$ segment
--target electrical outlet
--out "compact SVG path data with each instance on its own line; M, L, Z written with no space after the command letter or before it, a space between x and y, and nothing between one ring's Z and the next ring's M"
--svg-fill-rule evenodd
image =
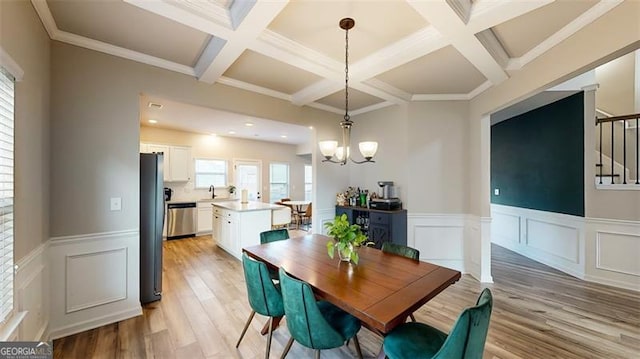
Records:
M113 211L121 211L121 205L122 205L121 201L121 197L113 197L111 198L110 199L110 210Z
M500 195L500 191L499 188L495 188L494 191L494 195L498 196Z

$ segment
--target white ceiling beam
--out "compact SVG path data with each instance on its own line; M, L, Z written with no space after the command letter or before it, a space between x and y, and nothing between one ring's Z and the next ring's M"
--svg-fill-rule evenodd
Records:
M245 82L223 76L222 76L215 82L225 85L234 87L261 94L280 99L291 102L292 100L291 96L287 94L277 91Z
M230 26L230 20L223 25L212 20L210 16L202 16L198 15L193 11L189 11L177 4L159 0L155 1L141 0L122 0L125 2L155 14L159 15L203 32L226 39L230 38L233 34L233 30Z
M623 3L623 0L602 0L589 9L542 42L525 54L519 58L510 59L507 70L518 70L528 63L545 53L553 47L579 31L614 8Z
M471 14L472 4L471 0L446 0L450 7L457 13L460 18L464 23L468 23Z
M372 78L366 81L358 83L353 87L361 91L366 92L373 95L384 99L391 102L398 104L403 104L411 100L411 94L410 94L387 83L383 81L379 80L375 78Z
M465 57L488 79L495 84L500 83L508 78L507 74L496 60L492 56L476 37L474 32L470 30L451 7L445 2L410 0L409 4L449 40L454 47Z
M556 0L538 0L516 1L477 0L474 0L471 11L471 15L467 25L470 32L477 33L495 26L520 16L554 2Z
M222 48L206 68L199 76L199 80L208 83L212 83L222 76L225 72L249 46L253 41L259 37L273 20L284 8L289 1L262 1L256 2L252 8L248 12L233 34L222 47Z
M292 95L292 103L302 106L310 103L334 93L344 88L344 83L339 82L335 80L327 79L323 79L297 92Z

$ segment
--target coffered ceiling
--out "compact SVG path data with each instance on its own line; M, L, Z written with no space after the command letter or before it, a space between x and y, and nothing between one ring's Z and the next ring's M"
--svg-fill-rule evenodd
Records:
M266 1L219 0L118 0L102 1L80 0L31 0L52 39L126 58L192 76L205 83L220 83L279 98L300 106L305 105L336 113L344 113L344 63L345 35L337 24L342 17L353 17L356 25L349 33L350 106L353 115L395 104L427 100L470 99L502 81L548 50L620 4L622 0L530 0L524 1L468 0L424 1L415 0L355 1L270 0Z

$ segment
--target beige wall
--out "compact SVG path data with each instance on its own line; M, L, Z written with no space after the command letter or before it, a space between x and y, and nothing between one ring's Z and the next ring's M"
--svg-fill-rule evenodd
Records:
M134 229L138 227L139 161L139 95L143 93L193 104L285 122L314 127L318 136L336 137L338 133L338 122L332 114L306 107L299 107L280 100L217 84L211 85L199 82L194 78L54 41L52 45L52 147L51 224L52 235L57 236ZM317 192L316 204L323 208L332 208L335 202L335 190L345 185L349 176L339 169L332 169L319 168L314 174ZM122 197L122 212L109 212L109 197Z
M290 198L304 199L304 164L311 164L311 161L301 156L296 155L297 146L277 143L219 136L215 137L207 135L142 126L140 130L140 142L186 146L190 146L193 158L223 159L227 161L229 167L228 182L234 183L232 164L234 159L248 159L262 161L262 171L263 201L268 202L273 200L269 196L269 163L289 163L290 173ZM194 189L194 182L190 181L186 183L165 183L165 186L172 188L176 199L195 200L210 197L207 189ZM228 196L225 189L216 190L217 195Z
M49 154L50 150L49 139L50 67L50 40L30 2L26 1L0 1L0 46L24 70L24 78L15 85L15 220L15 259L19 260L49 238Z
M491 113L522 100L542 90L558 84L640 47L640 23L637 18L640 11L640 1L626 1L587 26L582 30L555 46L546 53L534 60L521 70L512 72L509 79L500 84L489 89L471 100L470 108L471 136L481 136L489 126L488 122L482 124L476 123ZM472 198L470 211L473 214L485 217L490 217L490 201L488 184L489 168L482 163L488 163L489 147L480 145L488 138L485 134L483 138L472 139L473 147L471 154L470 179L477 179L470 182L470 193L477 198ZM640 202L640 191L635 191L628 199ZM601 205L606 208L611 204L607 201Z

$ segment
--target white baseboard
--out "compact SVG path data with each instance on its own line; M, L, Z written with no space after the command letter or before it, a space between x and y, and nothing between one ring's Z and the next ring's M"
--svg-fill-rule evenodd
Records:
M50 274L50 308L49 335L53 338L57 338L108 324L141 314L141 307L139 299L139 229L51 238L49 242Z
M107 314L96 318L92 318L79 322L56 328L48 333L51 340L60 338L96 328L112 323L142 315L142 307L124 310L120 312Z
M44 335L47 329L49 320L48 283L49 285L48 254L48 241L40 245L15 263L17 267L14 284L15 292L14 310L17 312L24 312L24 317L19 324L17 328L17 340L26 341L40 341L44 339Z

